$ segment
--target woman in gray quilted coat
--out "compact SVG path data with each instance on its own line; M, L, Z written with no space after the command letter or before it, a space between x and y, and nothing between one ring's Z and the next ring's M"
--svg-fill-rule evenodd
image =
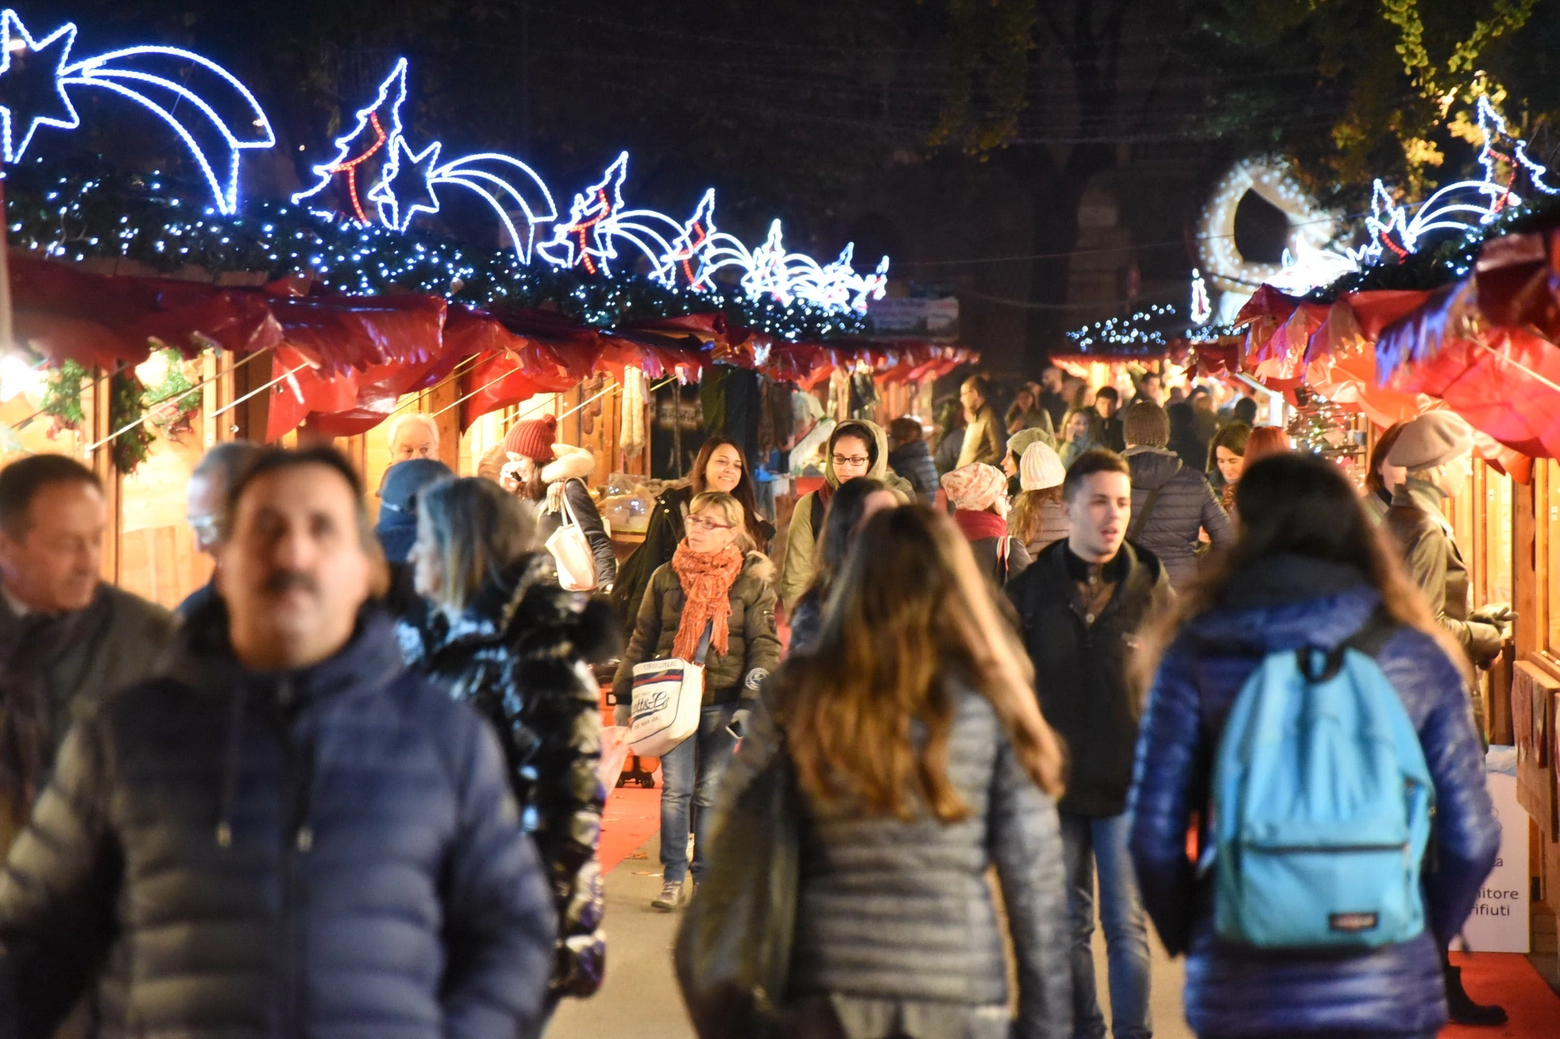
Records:
M723 787L721 806L733 805L750 778L783 747L791 756L803 802L798 908L782 1034L861 1039L914 1035L917 1039L1064 1039L1073 1035L1060 840L1054 798L1060 795L1061 746L1038 710L1029 662L953 522L922 505L880 511L862 530L840 573L815 646L790 658L773 676ZM1016 954L1017 1000L1011 1000L1004 955L1005 936ZM1006 914L999 914L986 874L994 865Z

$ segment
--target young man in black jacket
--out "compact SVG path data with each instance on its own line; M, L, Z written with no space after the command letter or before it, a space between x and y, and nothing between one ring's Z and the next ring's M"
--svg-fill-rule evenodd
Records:
M1128 852L1126 811L1140 711L1128 681L1130 652L1145 618L1168 603L1172 595L1165 571L1153 555L1124 541L1132 506L1130 468L1119 455L1098 449L1083 453L1069 469L1062 490L1071 528L1070 537L1049 547L1005 588L1020 616L1024 640L1035 667L1037 692L1045 718L1068 743L1071 772L1059 806L1071 928L1075 1037L1103 1039L1106 1027L1097 1000L1092 954L1094 880L1097 866L1101 917L1107 941L1113 1028L1116 1039L1146 1039L1150 1036L1149 993L1150 964L1146 920Z
M327 449L264 453L236 483L224 514L217 601L188 618L167 677L147 680L99 703L68 734L52 778L0 876L0 1037L46 1039L76 998L103 975L99 1006L104 1034L350 1037L376 1033L411 1039L507 1039L535 1032L553 965L555 924L549 882L520 823L495 737L482 718L403 666L390 619L367 603L383 580L357 477L343 457Z

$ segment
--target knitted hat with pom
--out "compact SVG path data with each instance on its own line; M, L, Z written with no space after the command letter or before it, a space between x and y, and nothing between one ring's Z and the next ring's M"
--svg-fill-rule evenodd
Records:
M522 421L517 423L509 429L504 438L504 447L507 452L528 457L539 464L545 464L553 460L557 431L557 420L555 416L549 415L542 418Z

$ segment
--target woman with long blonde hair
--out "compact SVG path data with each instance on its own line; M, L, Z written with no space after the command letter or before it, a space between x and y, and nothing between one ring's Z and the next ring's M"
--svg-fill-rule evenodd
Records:
M749 777L783 745L794 765L803 808L799 893L787 1008L805 1021L825 1021L819 1034L947 1039L1011 1034L1002 919L986 882L987 867L995 866L1017 965L1019 1035L1070 1036L1070 996L1060 840L1054 802L1062 789L1063 754L1058 740L1039 712L1027 656L955 525L922 505L880 512L867 523L831 588L814 648L792 656L771 678L761 710L722 790L722 804L734 804Z
M1466 673L1459 649L1435 623L1423 598L1384 543L1349 481L1331 462L1286 451L1246 467L1235 489L1240 536L1226 557L1186 588L1172 613L1147 637L1139 663L1150 690L1138 741L1130 846L1146 907L1169 953L1188 955L1185 1016L1200 1039L1303 1035L1317 1039L1429 1039L1448 1018L1440 955L1468 917L1498 849L1499 832L1486 790L1479 742L1470 720ZM1212 843L1209 793L1223 727L1242 686L1268 654L1313 648L1329 652L1369 631L1373 657L1398 694L1419 737L1434 785L1435 832L1422 877L1426 930L1408 941L1358 950L1254 950L1216 936L1212 892L1221 863L1202 873L1187 854L1187 830L1197 818L1201 847Z

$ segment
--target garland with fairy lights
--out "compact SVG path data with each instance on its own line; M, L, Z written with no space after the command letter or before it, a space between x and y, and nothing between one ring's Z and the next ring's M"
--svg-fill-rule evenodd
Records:
M313 274L330 291L368 295L399 291L441 296L453 302L482 307L553 309L593 327L615 327L641 320L723 312L730 323L789 341L836 339L864 334L867 322L860 312L837 313L794 299L786 305L768 297L752 300L739 287L716 284L706 291L664 285L646 277L593 278L577 269L520 265L512 250L465 247L448 238L413 228L404 233L312 212L298 205L271 201L247 202L232 217L183 203L162 175L127 175L105 167L64 177L47 175L36 162L7 170L6 217L12 248L76 263L91 258L130 259L165 274L196 266L215 277L228 272L263 273L269 280L297 273Z

